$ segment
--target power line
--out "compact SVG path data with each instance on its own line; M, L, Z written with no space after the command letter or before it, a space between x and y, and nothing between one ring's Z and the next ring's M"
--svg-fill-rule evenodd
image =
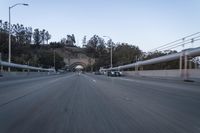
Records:
M170 46L176 45L174 43L181 41L185 41L185 39L196 35L199 34L200 34L200 32L196 32L196 33L186 36L180 39L174 41L160 46L156 48L150 50L150 52L154 51L166 46L170 45ZM172 44L173 45L171 45L171 44Z
M165 50L168 49L166 50L172 49L172 47L180 46L184 46L184 44L188 42L191 43L196 42L193 40L200 38L200 36L195 37L190 39L188 39L183 42L179 42L175 44L163 47L164 48L156 49L159 50Z
M184 45L191 43L192 42L188 42L181 44L174 47L171 47L171 49L173 49L181 46ZM200 41L200 39L195 39L197 40L193 40L193 42Z

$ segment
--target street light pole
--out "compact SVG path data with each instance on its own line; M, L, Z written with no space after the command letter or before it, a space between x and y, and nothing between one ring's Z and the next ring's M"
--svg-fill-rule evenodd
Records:
M13 6L9 7L9 49L8 58L8 62L11 63L11 9L16 6L19 5L28 6L28 4L22 3L19 3L15 4ZM9 73L10 71L10 66L8 69Z
M55 66L56 68L55 57L55 48L54 51L54 69L56 69Z
M8 58L8 62L11 63L11 11L10 13L11 7L9 7L9 49ZM10 72L10 67L8 67L8 71Z
M112 39L110 39L111 43L111 56L110 54L111 58L111 63L110 61L111 65L111 69L113 67L112 60Z
M110 67L112 68L113 67L112 62L112 39L108 36L104 36L102 37L106 37L110 40L111 44L110 57Z

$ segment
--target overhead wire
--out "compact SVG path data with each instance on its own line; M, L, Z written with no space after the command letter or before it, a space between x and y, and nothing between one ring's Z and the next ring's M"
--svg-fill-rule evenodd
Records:
M188 39L182 42L177 43L173 45L167 46L156 50L163 51L164 50L168 50L172 49L177 46L184 46L186 42L188 44L187 42L192 43L194 43L196 41L194 40L200 38L200 36L197 37L193 37L195 38Z
M196 33L189 35L177 40L171 42L160 46L156 48L150 50L150 52L157 51L155 50L159 51L157 50L162 50L167 48L174 47L177 45L181 44L182 42L184 45L185 41L192 40L193 39L194 41L195 38L199 38L200 36L196 36L196 37L194 36L200 34L200 32L196 32ZM187 39L188 38L190 39Z

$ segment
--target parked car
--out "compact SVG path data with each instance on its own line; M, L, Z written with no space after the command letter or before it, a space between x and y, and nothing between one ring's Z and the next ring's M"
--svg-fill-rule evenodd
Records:
M119 71L108 71L107 74L107 76L116 77L121 76L123 74Z

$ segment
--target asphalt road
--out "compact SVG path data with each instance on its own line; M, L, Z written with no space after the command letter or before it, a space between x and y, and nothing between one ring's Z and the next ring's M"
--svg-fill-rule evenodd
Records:
M174 81L154 79L139 79L124 77L108 77L101 75L83 74L71 73L66 75L60 75L45 77L38 77L23 79L8 80L8 81L0 79L0 133L200 133L200 84L196 83L187 83L179 81Z

